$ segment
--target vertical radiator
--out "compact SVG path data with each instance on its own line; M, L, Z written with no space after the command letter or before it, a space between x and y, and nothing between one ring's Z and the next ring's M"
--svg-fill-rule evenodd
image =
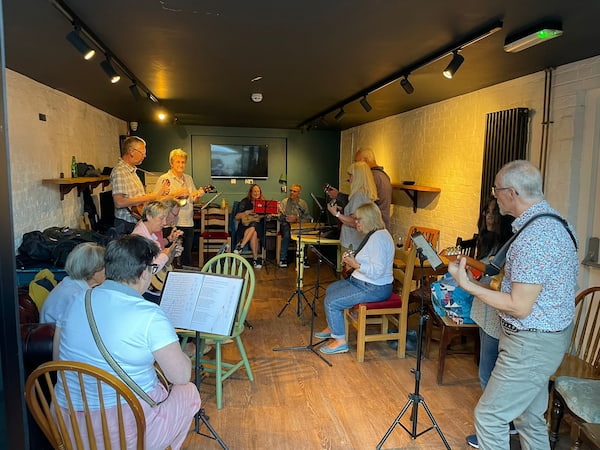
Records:
M516 108L507 110L490 113L486 115L486 124L481 185L480 204L481 209L491 197L491 188L496 174L504 164L513 160L526 158L526 152L529 116L529 108Z

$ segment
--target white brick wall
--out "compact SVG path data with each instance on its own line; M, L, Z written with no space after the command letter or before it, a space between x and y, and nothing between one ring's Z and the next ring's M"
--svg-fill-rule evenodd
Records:
M127 132L127 123L81 101L39 83L13 71L6 70L8 135L10 158L13 224L16 249L20 243L23 233L34 230L42 230L51 226L77 226L77 217L82 214L83 204L82 197L78 197L76 188L61 201L58 187L42 185L42 179L59 177L60 172L64 172L66 178L70 176L71 156L75 156L77 161L92 164L101 170L105 166L114 166L119 156L119 135ZM38 120L39 113L46 114L47 122ZM99 186L93 193L101 191Z

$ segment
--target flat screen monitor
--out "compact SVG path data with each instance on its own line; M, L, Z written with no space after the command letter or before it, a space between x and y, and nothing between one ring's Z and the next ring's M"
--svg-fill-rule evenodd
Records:
M268 145L242 145L210 144L211 160L211 178L249 178L268 179Z

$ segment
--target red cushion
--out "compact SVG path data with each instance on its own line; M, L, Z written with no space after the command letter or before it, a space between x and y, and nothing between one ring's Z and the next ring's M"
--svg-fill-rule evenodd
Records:
M398 308L402 306L402 302L401 297L394 293L392 293L390 297L386 300L378 302L361 303L353 306L357 309L359 305L364 304L368 310L390 308Z
M215 231L211 232L206 232L202 233L202 237L205 239L226 239L229 237L229 233L220 231L219 232Z

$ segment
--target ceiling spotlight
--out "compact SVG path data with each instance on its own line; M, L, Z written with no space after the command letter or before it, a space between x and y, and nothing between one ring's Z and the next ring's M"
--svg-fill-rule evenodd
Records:
M360 101L361 106L362 106L365 111L365 112L369 112L372 110L372 106L368 103L366 94Z
M526 49L559 36L563 35L562 24L559 22L547 22L506 37L504 48L505 52L519 52Z
M451 61L443 72L444 77L449 78L447 79L452 79L454 75L464 61L464 57L458 53L458 49L453 52L453 57Z
M335 120L339 121L345 114L345 112L342 106L339 111L334 117Z
M147 93L147 97L151 102L155 103L159 103L159 101L157 97L155 96L150 92Z
M120 76L113 67L110 62L108 58L103 61L100 64L102 68L107 75L110 79L111 83L116 83L120 80Z
M400 80L400 84L407 94L411 94L414 92L414 88L410 81L409 81L407 76L403 76L405 77Z
M137 85L134 80L132 85L129 86L129 89L136 102L140 101L142 97L138 89Z
M89 44L80 36L79 30L76 29L67 34L66 38L83 56L85 60L90 60L95 54L95 50L91 48Z
M159 120L163 121L167 118L167 114L164 112L162 111L157 113L157 116Z

